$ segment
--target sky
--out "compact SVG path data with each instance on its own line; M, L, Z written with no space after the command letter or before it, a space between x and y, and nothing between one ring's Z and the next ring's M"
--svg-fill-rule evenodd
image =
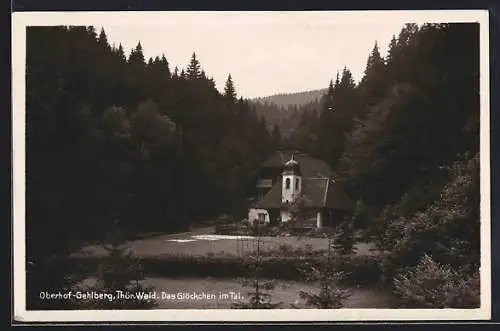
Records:
M377 41L382 56L386 54L388 45L393 35L398 35L404 23L399 19L389 19L370 17L346 20L327 12L316 15L301 13L270 12L266 13L222 13L163 13L160 19L144 20L121 24L105 23L95 29L104 28L110 44L122 44L127 56L140 40L146 60L150 57L165 55L173 72L174 67L186 68L194 51L208 77L214 77L217 88L222 92L228 74L231 74L238 95L247 98L261 97L279 93L291 93L326 88L330 80L335 78L337 71L345 67L351 70L355 81L359 81L363 74L369 54Z

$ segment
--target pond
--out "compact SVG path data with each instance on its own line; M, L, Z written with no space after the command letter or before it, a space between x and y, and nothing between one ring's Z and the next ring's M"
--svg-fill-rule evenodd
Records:
M216 279L208 277L190 278L170 278L157 277L144 279L144 284L154 287L157 294L157 309L229 309L233 303L240 301L247 301L247 294L253 288L243 288L240 282L236 279ZM396 301L389 289L377 287L365 287L363 288L349 288L350 296L344 303L344 308L396 308ZM300 308L307 308L299 297L299 292L304 291L312 293L318 293L318 287L311 284L301 282L276 280L274 289L271 293L271 302L283 302L282 308L292 308L291 303Z

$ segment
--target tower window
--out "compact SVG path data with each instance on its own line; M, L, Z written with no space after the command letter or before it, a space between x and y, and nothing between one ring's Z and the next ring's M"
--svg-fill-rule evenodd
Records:
M286 178L285 185L286 189L290 189L290 179L288 178Z
M295 183L295 189L298 190L299 188L299 180L300 179L296 178Z

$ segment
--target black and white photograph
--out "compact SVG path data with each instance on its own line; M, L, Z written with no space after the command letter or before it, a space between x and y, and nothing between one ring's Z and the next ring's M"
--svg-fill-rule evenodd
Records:
M432 11L187 12L13 13L13 46L14 319L21 321L263 321L474 320L491 318L490 228L489 91L488 13L484 11Z

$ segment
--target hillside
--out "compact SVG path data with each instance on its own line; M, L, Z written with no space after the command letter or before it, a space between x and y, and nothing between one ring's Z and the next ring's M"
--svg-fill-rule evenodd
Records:
M265 103L272 103L286 108L292 105L300 106L311 102L322 97L327 91L326 87L325 89L320 89L302 92L292 93L284 93L263 97L255 98L250 101Z

